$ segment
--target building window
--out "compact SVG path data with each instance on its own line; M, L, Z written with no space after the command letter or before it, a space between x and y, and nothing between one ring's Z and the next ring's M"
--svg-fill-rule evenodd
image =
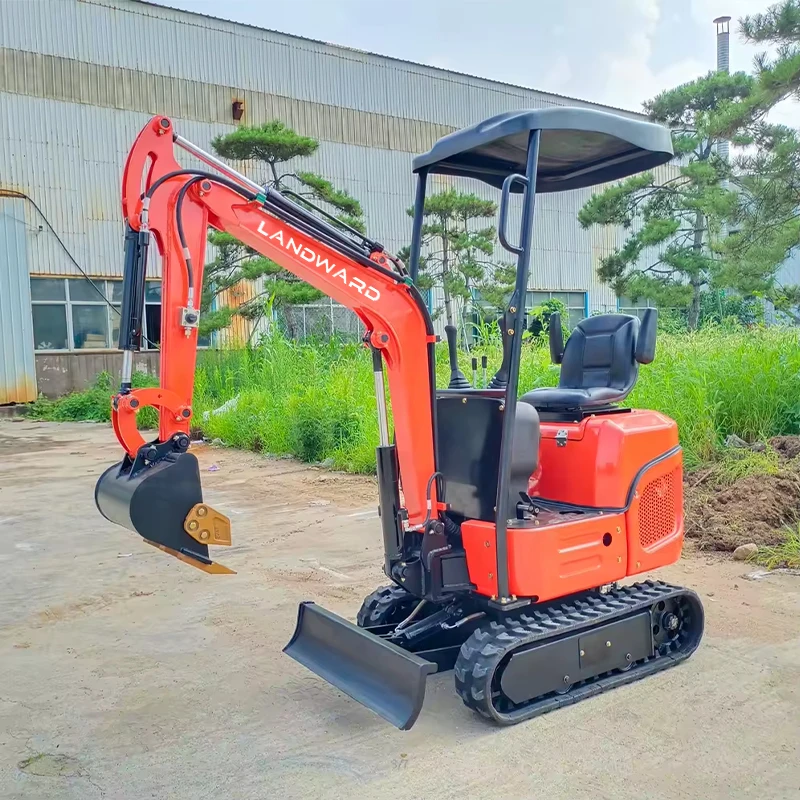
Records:
M51 278L33 277L30 279L35 350L40 351L76 351L99 349L117 349L122 295L122 280L93 279L91 283L83 278ZM160 281L147 281L145 294L144 349L157 349L160 342L161 290Z
M145 292L145 318L144 331L146 338L143 343L144 349L150 349L157 348L161 341L161 305L162 287L160 282L152 281L147 281Z
M528 291L526 298L526 306L528 310L541 305L548 300L552 299L561 301L566 306L568 314L568 323L570 329L576 327L579 322L587 316L586 303L586 292L561 292L539 291Z
M35 346L36 350L69 350L69 335L67 323L67 311L65 287L65 281L61 279L31 279L32 310Z
M645 310L648 308L655 307L654 303L648 299L644 298L639 298L635 301L630 298L624 297L618 298L618 309L619 313L635 316L642 318Z

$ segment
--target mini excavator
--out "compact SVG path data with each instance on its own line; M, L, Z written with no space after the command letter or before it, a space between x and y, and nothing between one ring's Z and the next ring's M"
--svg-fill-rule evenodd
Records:
M682 457L676 423L660 413L620 406L637 381L638 369L656 356L656 313L599 315L581 321L564 342L559 314L550 316L550 357L560 368L559 385L517 395L536 195L604 184L664 164L673 156L669 131L656 125L581 107L510 111L444 137L412 163L417 182L409 268L378 242L338 222L295 195L260 186L179 135L168 117L155 117L140 131L123 169L122 206L127 225L120 346L123 352L121 387L112 399L112 425L126 455L99 478L95 495L99 512L164 551L209 573L231 572L211 559L209 546L231 544L228 518L204 503L197 460L189 450L199 311L207 228L226 232L355 312L365 326L364 343L372 354L379 427L377 469L385 574L389 583L366 597L354 624L309 601L299 604L296 630L283 652L402 730L412 727L421 710L428 674L453 669L457 693L468 707L498 724L515 724L674 666L691 656L702 638L705 612L695 592L659 581L621 582L677 561L683 545ZM436 387L434 326L416 284L427 178L433 174L476 180L500 190L498 239L517 260L515 287L503 317L504 361L489 383L475 388L457 368L454 331L448 329L452 374L448 388ZM131 387L132 357L141 344L144 284L151 236L161 254L163 266L160 387L140 389ZM137 413L149 405L159 410L159 436L146 442L136 427ZM183 168L175 158L180 149L208 168ZM395 430L390 434L383 371L387 376Z

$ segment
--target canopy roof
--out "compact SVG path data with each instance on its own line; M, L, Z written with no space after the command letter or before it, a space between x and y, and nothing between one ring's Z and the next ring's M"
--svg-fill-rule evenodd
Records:
M666 163L673 157L670 130L659 125L586 108L555 107L550 108L506 112L464 129L452 133L438 140L429 152L414 158L413 170L475 178L499 188L507 176L514 173L525 174L529 133L533 130L541 130L536 191L555 192L586 187L626 177ZM512 190L521 191L521 184L515 183Z

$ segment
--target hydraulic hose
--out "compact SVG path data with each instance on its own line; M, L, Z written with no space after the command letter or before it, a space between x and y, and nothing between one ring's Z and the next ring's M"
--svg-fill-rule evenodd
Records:
M143 202L141 218L143 227L147 226L150 201L155 192L163 183L172 178L187 175L193 176L184 183L179 192L176 205L176 220L179 239L182 250L187 277L188 294L187 305L193 308L194 298L194 278L190 252L187 245L182 216L182 208L184 199L190 187L203 180L211 180L227 187L236 192L248 200L256 200L259 196L234 181L210 172L199 170L184 169L171 172L160 177L149 187L143 198Z
M156 190L166 181L172 178L187 175L210 179L239 193L249 200L254 200L258 198L258 195L235 182L218 174L196 169L181 169L165 174L158 179L151 185L143 196L145 200L151 198ZM145 213L147 209L143 206Z
M192 178L184 183L179 192L176 205L176 218L178 234L184 258L184 262L187 274L188 296L188 306L193 307L194 291L194 279L190 251L187 245L183 224L182 209L183 202L187 192L193 185L207 179L198 176Z

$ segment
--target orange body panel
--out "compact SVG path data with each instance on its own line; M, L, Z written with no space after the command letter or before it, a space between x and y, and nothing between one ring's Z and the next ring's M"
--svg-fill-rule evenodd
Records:
M592 416L579 423L541 423L542 439L539 466L530 483L531 496L587 508L584 514L541 510L533 524L508 526L509 587L512 595L537 598L540 602L576 593L673 563L680 557L683 540L682 456L678 446L677 425L658 412L638 411ZM462 523L462 536L471 581L481 595L497 595L495 535L495 523L473 520ZM559 431L567 431L566 445L560 445L555 439Z
M684 536L682 465L681 453L678 452L648 469L637 488L630 507L625 515L628 534L628 556L627 575L633 575L649 571L674 563L680 558Z
M491 522L478 520L469 520L462 523L461 529L462 541L467 557L467 563L470 582L475 585L477 592L485 596L493 597L497 595L496 558L496 531L495 524Z
M597 515L584 518L574 515L565 516L552 512L541 512L535 527L508 527L509 583L511 594L522 597L535 597L540 601L549 600L619 580L627 575L627 544L624 513ZM495 549L495 524L483 521L469 521L462 524L462 536L467 553L470 579L482 595L494 596L497 592Z
M564 515L543 511L539 516L540 526L532 528L508 528L510 592L518 596L536 596L542 602L625 578L627 565L627 545L624 514L607 514L585 517L568 515L569 521L564 520Z
M541 476L529 489L530 495L571 504L604 508L621 508L627 505L627 494L637 473L644 465L679 445L677 426L674 421L655 411L635 410L628 413L615 413L588 417L578 423L542 422L540 453ZM567 444L561 447L556 438L559 431L567 431Z

